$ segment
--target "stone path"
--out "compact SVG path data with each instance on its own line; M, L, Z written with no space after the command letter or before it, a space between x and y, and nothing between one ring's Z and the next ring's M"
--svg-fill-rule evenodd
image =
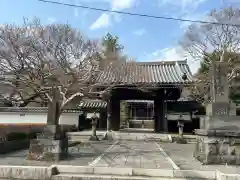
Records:
M214 165L202 166L201 163L194 159L192 155L193 154L194 144L186 144L164 143L158 143L154 141L147 141L139 140L135 141L121 140L116 142L113 144L112 142L104 141L84 143L69 148L69 157L63 161L57 162L47 162L29 161L26 159L28 151L27 149L25 150L0 155L0 165L19 165L24 166L28 165L39 166L48 166L54 164L66 165L85 166L93 166L118 167L145 168L170 169L174 169L179 168L182 170L202 170L209 171L219 170L224 173L230 173L232 174L240 172L240 166L234 166Z
M155 142L131 141L121 140L114 144L111 148L107 149L105 153L97 158L93 162L88 165L93 166L98 166L117 167L121 167L142 168L154 168L169 169L173 169L173 164L169 161L169 157L166 157L166 155L160 148L159 150L159 145Z

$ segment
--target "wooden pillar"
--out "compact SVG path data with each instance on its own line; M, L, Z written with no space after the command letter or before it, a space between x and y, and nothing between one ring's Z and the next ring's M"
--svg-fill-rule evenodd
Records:
M111 113L112 110L111 105L112 107L112 103L110 102L112 102L110 98L107 103L107 131L111 131L112 129L112 122L111 120L112 116L111 118L112 111Z
M154 129L156 133L163 132L164 132L164 131L166 127L166 120L165 115L164 100L162 99L155 99L154 102L154 110L155 114L154 119L155 123L154 124Z
M117 131L120 129L120 100L116 99L115 99L113 100L112 101L111 107L112 109L111 119L112 125L112 130Z
M163 105L163 113L164 119L163 120L164 132L168 132L168 125L167 112L167 102L164 102Z
M105 124L106 122L105 121L107 117L106 118L106 114L105 110L100 110L99 114L100 112L100 116L98 126L99 129L103 129L106 128Z

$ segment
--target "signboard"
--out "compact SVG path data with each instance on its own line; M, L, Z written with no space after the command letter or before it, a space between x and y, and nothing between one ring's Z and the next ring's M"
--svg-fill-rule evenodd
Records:
M176 121L174 120L179 120L179 116L182 115L182 119L184 119L186 121L191 121L191 118L190 113L168 113L167 116L168 121L169 120Z

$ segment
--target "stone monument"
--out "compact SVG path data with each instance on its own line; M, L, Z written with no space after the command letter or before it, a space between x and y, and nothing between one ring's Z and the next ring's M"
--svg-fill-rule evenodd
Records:
M195 130L195 134L197 135L197 140L196 147L194 153L194 157L200 161L204 164L231 164L235 165L240 164L240 117L236 115L236 108L235 104L229 102L229 96L228 69L228 64L224 62L220 61L221 62L214 62L212 66L212 74L211 95L212 99L210 103L206 106L206 116L200 120L200 129Z
M29 161L30 160L47 161L58 161L62 159L67 155L68 151L68 139L65 131L61 129L58 122L59 118L59 112L57 112L61 109L59 108L60 104L59 99L60 101L60 93L58 89L54 87L52 90L53 95L52 100L49 104L47 118L47 124L44 128L43 132L39 134L37 134L37 138L30 141L30 146L28 156Z

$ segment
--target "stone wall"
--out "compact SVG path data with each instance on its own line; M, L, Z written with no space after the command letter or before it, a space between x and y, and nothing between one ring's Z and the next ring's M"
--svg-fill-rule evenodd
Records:
M240 163L240 135L239 137L219 136L212 137L202 136L198 136L197 139L196 148L194 152L194 157L205 164L230 164L239 165Z

